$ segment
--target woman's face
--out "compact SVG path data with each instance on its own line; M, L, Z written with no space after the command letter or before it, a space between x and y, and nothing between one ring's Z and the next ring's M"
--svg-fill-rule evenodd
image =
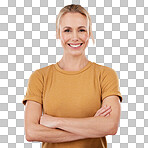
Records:
M83 14L77 13L67 13L61 17L60 23L59 28L60 26L60 37L61 43L65 51L66 52L76 55L76 54L80 54L84 53L86 47L87 47L89 39L89 32L87 24L87 20L86 16L81 15Z

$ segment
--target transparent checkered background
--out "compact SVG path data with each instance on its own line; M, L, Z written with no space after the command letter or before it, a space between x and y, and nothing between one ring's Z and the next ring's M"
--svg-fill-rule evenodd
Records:
M55 32L56 26L56 16L62 7L71 3L80 4L88 11L92 19L92 28L96 44L93 46L91 38L88 47L86 50L86 54L89 60L112 68L118 73L120 85L120 90L123 97L121 118L119 128L117 134L113 136L107 136L108 148L148 148L148 0L83 0L40 0L0 0L0 147L5 148L41 148L41 142L27 142L24 135L24 107L22 101L26 92L28 79L33 71L57 62L62 58L63 50L60 41L56 40Z

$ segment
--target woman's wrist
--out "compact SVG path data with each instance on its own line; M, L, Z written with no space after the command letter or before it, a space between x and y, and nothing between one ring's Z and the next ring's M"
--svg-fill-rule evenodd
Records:
M62 117L55 117L56 123L56 128L60 128L62 124Z

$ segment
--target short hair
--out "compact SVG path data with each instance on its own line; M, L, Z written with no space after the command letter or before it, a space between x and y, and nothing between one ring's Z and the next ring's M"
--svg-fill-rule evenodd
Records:
M70 4L72 5L68 5L62 8L59 13L56 19L56 38L59 39L60 33L60 29L59 25L61 17L67 13L79 13L85 16L86 16L87 20L87 22L89 25L89 34L91 37L94 45L95 42L94 39L92 32L92 23L91 18L88 12L80 5L74 4Z

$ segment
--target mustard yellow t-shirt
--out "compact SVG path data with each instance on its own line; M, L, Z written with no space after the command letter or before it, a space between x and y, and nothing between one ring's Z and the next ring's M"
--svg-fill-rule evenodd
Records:
M115 71L111 68L97 64L94 62L89 61L85 67L79 71L66 71L60 68L58 62L37 70L32 73L29 79L25 99L24 97L23 104L25 105L27 100L35 101L43 105L43 112L52 116L58 117L81 118L89 117L93 117L99 108L101 108L102 102L103 99L108 96L115 95L119 96L121 103L122 101L122 97L120 93L119 88L118 77ZM79 140L69 142L59 143L42 143L42 148L107 148L107 144L106 137L99 138L90 138Z

